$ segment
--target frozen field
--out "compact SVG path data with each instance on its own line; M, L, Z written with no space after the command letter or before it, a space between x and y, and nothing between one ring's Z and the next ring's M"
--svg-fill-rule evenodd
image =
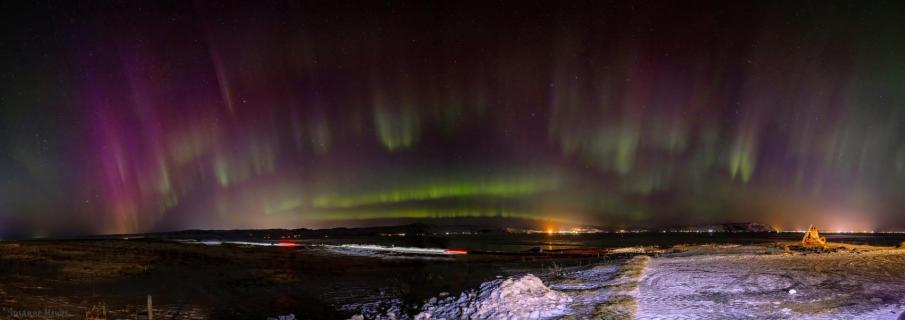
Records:
M525 318L542 319L881 319L896 320L905 309L905 250L861 247L855 250L848 248L829 253L784 252L780 247L768 245L746 246L723 245L719 246L695 246L682 248L677 252L655 256L641 255L607 264L551 270L540 276L544 281L533 284L535 288L520 294L485 294L497 290L505 291L505 287L496 288L500 280L488 282L476 291L440 301L433 299L425 305L419 319L443 319L462 318L463 314L441 310L467 310L485 305L506 306L506 311L487 317L474 312L469 314L475 319L521 319ZM557 312L548 314L533 312L524 302L534 300L555 304ZM508 281L524 281L515 276ZM495 300L481 301L485 295ZM560 293L564 298L550 299Z
M802 254L735 254L699 255L654 259L648 266L637 293L639 319L788 319L895 319L905 308L905 252L898 250L887 250L860 253Z
M858 252L846 251L820 254L780 253L767 247L755 246L694 247L685 253L665 255L648 260L641 273L627 274L618 267L597 267L586 270L579 270L549 279L550 286L574 295L578 304L574 306L574 314L579 317L609 314L611 318L662 319L896 319L905 309L905 250L877 250ZM595 304L600 307L590 308L589 304Z

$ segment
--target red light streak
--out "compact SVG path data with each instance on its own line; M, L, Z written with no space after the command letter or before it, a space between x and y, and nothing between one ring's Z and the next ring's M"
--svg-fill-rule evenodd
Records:
M449 249L445 251L449 254L463 255L468 253L468 251L464 249Z

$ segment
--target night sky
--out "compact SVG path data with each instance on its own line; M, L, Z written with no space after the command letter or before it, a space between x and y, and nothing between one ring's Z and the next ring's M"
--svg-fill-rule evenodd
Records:
M815 223L832 230L905 229L905 26L903 1L559 1L555 2L439 1L286 2L272 1L2 1L0 39L0 236L38 236L159 231L195 228L283 228L375 225L409 221L444 221L478 217L534 219L560 224L586 224L613 227L752 221L794 230Z

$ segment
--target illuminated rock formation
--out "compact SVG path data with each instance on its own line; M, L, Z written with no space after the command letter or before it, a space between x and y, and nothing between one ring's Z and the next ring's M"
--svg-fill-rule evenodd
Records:
M820 237L818 230L815 226L811 225L808 230L805 234L802 240L802 244L806 246L817 246L826 247L827 242L825 237Z

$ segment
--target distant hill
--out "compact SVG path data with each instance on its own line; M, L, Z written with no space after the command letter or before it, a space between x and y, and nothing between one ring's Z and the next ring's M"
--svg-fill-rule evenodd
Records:
M741 232L773 232L772 228L762 224L747 222L745 223L734 223L712 224L664 227L659 229L659 231L676 232L728 232L732 233Z

